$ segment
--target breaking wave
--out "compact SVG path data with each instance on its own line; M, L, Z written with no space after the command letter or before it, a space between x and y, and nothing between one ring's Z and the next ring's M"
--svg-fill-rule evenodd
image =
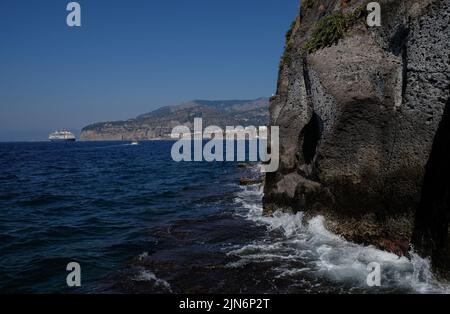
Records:
M148 270L142 269L139 273L139 274L134 277L133 280L139 282L148 282L152 283L153 287L161 292L173 293L172 292L171 287L169 283L166 281L157 277L154 273Z
M229 256L236 257L237 261L229 263L226 267L235 268L243 267L252 263L271 263L275 266L276 277L291 280L294 285L296 281L315 280L319 286L323 280L343 287L341 292L382 293L450 293L450 286L437 280L431 272L430 262L411 251L409 258L398 256L392 253L380 250L372 246L365 246L352 243L326 229L324 217L318 216L306 221L302 212L295 214L276 212L272 217L263 216L262 201L263 192L261 186L243 186L234 201L238 205L236 215L267 227L267 237L229 252ZM367 278L371 270L368 265L374 262L381 266L381 287L368 287ZM312 291L321 291L316 286Z

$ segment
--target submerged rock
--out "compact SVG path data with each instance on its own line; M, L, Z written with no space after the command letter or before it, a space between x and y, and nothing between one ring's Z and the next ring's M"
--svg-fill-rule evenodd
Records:
M280 170L266 175L264 205L268 214L279 206L313 214L320 213L326 217L330 228L350 240L380 247L398 253L406 254L415 224L431 213L421 207L419 219L415 219L421 196L422 184L436 132L442 119L444 108L450 97L450 0L379 0L382 10L382 26L370 28L366 24L365 6L369 1L324 0L320 1L303 1L301 12L287 35L286 50L281 62L276 96L272 97L270 107L271 125L280 126ZM448 238L448 219L442 219L441 237ZM420 247L428 247L436 240L428 232ZM437 261L446 245L440 245L439 253L431 254L429 250L421 250Z
M241 178L239 182L239 183L241 186L245 186L252 185L261 184L263 183L263 179L261 178Z

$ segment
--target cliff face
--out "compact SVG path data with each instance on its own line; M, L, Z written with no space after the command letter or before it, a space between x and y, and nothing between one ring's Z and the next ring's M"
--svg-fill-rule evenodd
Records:
M260 126L268 124L269 116L268 106L269 102L267 98L261 98L254 100L244 100L210 101L198 100L185 103L180 105L164 107L131 120L99 123L93 124L86 127L82 130L80 138L85 141L120 141L170 139L171 132L174 127L182 125L187 126L192 129L194 118L202 117L204 126L218 126L224 128L227 126Z
M368 1L354 0L304 0L300 14L287 35L286 50L280 66L277 95L270 100L270 124L280 126L281 165L278 172L267 175L264 201L267 214L281 207L326 216L330 228L350 240L374 245L398 253L406 253L410 244L420 200L425 169L450 91L450 0L391 0L377 1L381 6L382 26L369 28L366 22ZM448 210L448 202L438 210L447 220L441 228L441 241L448 243L448 217L441 212ZM419 247L424 248L436 240L426 236ZM428 216L425 204L420 212L422 216ZM439 256L447 245L441 243Z

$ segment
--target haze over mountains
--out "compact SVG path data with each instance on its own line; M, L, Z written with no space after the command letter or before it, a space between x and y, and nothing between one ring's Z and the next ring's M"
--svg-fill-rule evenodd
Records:
M192 129L194 118L202 117L204 127L213 125L223 128L227 126L260 126L267 125L269 120L269 98L259 98L252 100L220 100L216 101L200 100L191 101L175 106L167 106L126 121L113 121L97 123L87 126L81 132L80 139L84 141L119 141L148 140L158 140L169 139L172 129L177 126L182 125L186 126Z

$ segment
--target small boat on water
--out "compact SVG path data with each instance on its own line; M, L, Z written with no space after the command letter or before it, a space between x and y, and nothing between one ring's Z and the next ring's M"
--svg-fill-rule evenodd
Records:
M129 145L139 145L139 142L138 141L134 141Z
M56 131L50 134L49 136L49 140L52 142L75 142L76 140L76 139L75 135L67 130L62 130L60 131Z

